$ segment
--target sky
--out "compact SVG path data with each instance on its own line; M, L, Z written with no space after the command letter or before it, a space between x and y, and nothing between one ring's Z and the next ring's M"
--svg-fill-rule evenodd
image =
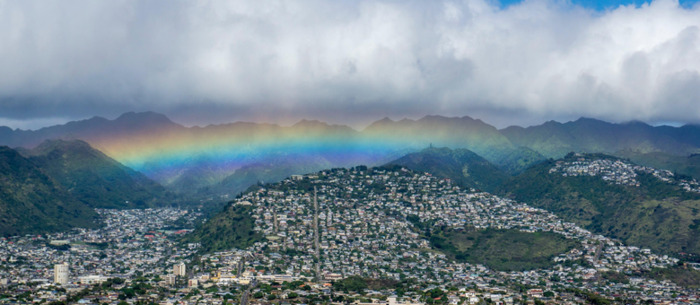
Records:
M418 118L429 114L476 117L498 127L539 124L548 120L566 121L585 116L616 122L639 120L651 123L700 123L700 6L693 1L657 0L653 1L537 0L510 1L314 0L243 1L229 0L176 1L0 0L0 125L29 129L97 116L113 118L126 111L157 111L185 125L246 121L260 121L287 124L306 118L361 127L381 118Z

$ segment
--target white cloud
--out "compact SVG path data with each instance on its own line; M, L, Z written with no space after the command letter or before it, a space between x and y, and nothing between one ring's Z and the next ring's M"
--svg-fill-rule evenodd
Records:
M236 119L259 116L311 116L349 121L384 116L418 116L425 114L472 115L503 122L589 116L612 120L700 121L700 59L700 6L685 10L672 0L660 0L640 7L626 6L602 12L587 10L564 1L528 0L501 10L493 1L349 1L295 0L273 1L61 1L0 1L0 116L15 119L51 116L78 116L144 109L184 114L196 108L200 116L237 114Z

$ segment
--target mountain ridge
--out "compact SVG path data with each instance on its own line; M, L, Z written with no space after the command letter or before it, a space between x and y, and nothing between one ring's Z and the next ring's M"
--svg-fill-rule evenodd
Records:
M315 171L327 166L345 167L359 165L377 166L431 146L471 150L509 174L516 174L547 158L559 158L569 152L600 153L631 157L643 163L648 161L642 155L652 153L663 153L675 156L682 156L700 152L700 126L688 124L681 127L660 126L654 127L642 122L611 123L589 118L583 118L563 123L549 121L539 125L524 127L511 126L500 130L480 120L468 116L456 117L429 115L416 119L393 120L387 117L377 120L360 130L344 125L331 124L317 120L301 120L289 126L267 123L237 122L214 125L188 127L175 123L164 115L153 112L128 112L112 120L99 117L47 127L34 131L0 129L0 144L32 148L47 139L81 139L123 164L148 176L173 190L186 192L211 189L239 170L255 164L286 164L302 156L309 160L320 160L318 164L307 164L304 168ZM280 175L260 177L267 181L279 179ZM691 167L680 162L675 168Z

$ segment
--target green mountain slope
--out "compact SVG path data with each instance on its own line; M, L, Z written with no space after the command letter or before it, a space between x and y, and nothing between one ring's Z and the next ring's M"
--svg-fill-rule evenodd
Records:
M254 231L254 222L251 214L253 210L253 206L236 205L229 203L222 211L204 223L191 234L186 236L183 241L186 242L197 242L202 244L201 250L205 252L211 252L231 249L236 248L243 249L250 246L258 241L262 241L264 238L261 234Z
M140 208L151 207L170 198L163 187L140 174L120 164L84 142L76 140L72 141L53 140L45 142L32 150L24 149L13 150L7 147L0 147L0 235L11 235L59 231L77 227L93 227L98 225L94 208Z
M456 184L462 187L492 191L507 180L509 176L492 164L472 151L465 149L433 148L428 148L416 153L411 153L386 165L400 165L419 172L427 172L438 177L451 179Z
M4 146L0 149L0 235L6 236L11 235L37 233L64 230L74 227L96 227L97 214L92 209L76 199L63 189L60 184L46 174L32 161L22 156L16 151Z
M674 254L695 259L700 255L700 194L682 190L675 178L666 183L650 173L638 172L632 183L615 184L616 180L606 181L600 176L591 176L586 174L565 176L560 172L551 170L559 164L571 164L571 162L588 162L592 160L608 160L613 163L619 159L603 155L589 155L579 156L571 154L558 161L548 161L534 166L503 185L500 192L520 201L551 211L567 220L572 221L594 232L619 239L628 244L646 247L658 252Z
M56 140L50 140L43 143L29 152L31 161L36 164L63 187L68 193L89 206L95 208L143 208L152 206L165 198L166 192L164 188L143 175L124 166L95 149L85 142L77 140L70 141Z

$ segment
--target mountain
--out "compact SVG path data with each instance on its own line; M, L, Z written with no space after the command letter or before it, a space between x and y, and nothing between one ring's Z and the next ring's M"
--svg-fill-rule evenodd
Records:
M388 165L399 165L420 172L426 172L441 178L450 178L452 182L461 187L479 189L487 191L493 191L510 177L500 169L477 154L467 149L432 148L428 148L418 152L409 154L387 164Z
M397 122L386 119L375 123L359 133L346 126L331 125L317 121L302 121L288 128L276 128L278 133L283 135L276 144L285 147L267 154L257 162L251 162L237 169L218 184L199 190L203 193L234 195L259 182L276 182L295 174L304 174L336 167L350 167L363 164L378 165L411 152L425 148L424 144L430 146L430 140L460 147L472 143L486 151L491 151L490 155L511 162L500 168L495 166L485 159L466 149L458 149L453 156L448 157L452 152L435 150L433 154L425 155L435 164L427 165L432 171L439 172L437 167L459 165L459 169L455 172L451 169L442 170L447 178L465 177L464 167L470 165L474 166L466 175L475 174L476 178L460 178L459 183L480 188L489 188L498 183L505 176L504 170L518 171L544 158L532 150L513 147L492 127L480 121L465 117L459 119L431 116L417 121L405 120ZM395 160L406 166L427 160L419 160L414 156ZM410 134L410 137L397 139L396 134ZM392 140L384 141L390 135L394 135ZM491 145L500 146L487 148ZM490 137L496 138L493 142Z
M388 141L395 141L400 138L403 146L416 151L430 146L456 148L464 148L472 151L494 164L511 173L516 173L543 159L537 152L514 145L509 139L502 134L494 127L480 120L471 118L467 116L460 117L427 116L417 120L404 119L396 122L386 118L368 126L363 132L364 136L384 138Z
M30 160L56 181L73 197L93 208L143 208L153 206L165 199L166 190L160 185L141 174L126 167L93 148L88 143L78 140L69 141L59 140L47 140L32 150L24 153L29 155Z
M516 174L547 158L560 158L570 151L594 153L598 152L620 156L624 153L645 154L663 153L671 156L684 157L700 152L700 126L690 125L679 127L661 126L655 127L639 122L616 124L585 118L565 123L552 122L530 127L510 127L500 130L480 120L466 116L460 117L426 116L417 120L405 119L395 121L387 118L377 121L360 131L341 125L335 125L313 120L303 120L291 126L262 123L240 122L199 127L186 127L173 122L164 115L151 112L136 113L130 112L112 120L98 117L40 129L35 131L0 128L0 145L19 146L29 150L48 139L80 139L122 164L145 175L171 190L182 194L207 197L232 195L243 189L253 180L276 181L290 174L302 174L330 167L350 167L360 165L377 166L432 146L471 150L507 174ZM641 164L657 166L653 159L639 158ZM303 165L291 165L303 159ZM278 171L271 167L284 167Z
M615 154L622 151L632 151L638 153L662 152L673 155L687 155L700 152L700 127L693 125L687 125L679 128L667 126L654 127L641 122L633 122L618 124L587 118L581 118L575 121L564 123L550 121L541 125L524 128L522 127L512 126L499 131L515 145L529 148L549 158L561 158L569 152L598 153Z
M557 161L550 160L534 166L502 185L500 192L514 199L552 212L569 221L574 222L594 232L619 239L628 244L646 247L658 252L673 254L695 260L700 259L700 195L697 182L685 180L686 177L676 176L666 171L635 165L629 161L601 154L576 154L572 153Z
M153 207L174 199L163 187L143 175L124 166L82 141L47 140L33 149L21 149L15 150L3 146L0 150L0 193L0 235L10 235L60 231L75 227L93 227L98 225L95 208L111 208L124 209Z
M62 139L66 140L79 139L89 142L100 142L101 139L128 136L137 136L146 133L154 134L170 130L184 130L183 126L174 123L164 115L152 112L143 112L141 113L129 112L123 114L114 120L110 120L100 117L94 117L86 120L74 121L62 125L58 125L42 128L35 131L29 130L13 130L6 128L0 130L0 137L2 145L6 145L12 147L21 147L30 148L40 144L46 140L57 139Z
M39 233L50 231L66 230L73 227L96 227L98 216L94 210L73 196L61 186L61 184L48 175L36 164L31 160L22 156L16 151L5 146L1 146L0 154L0 235L6 236L11 235Z
M0 129L0 143L31 149L47 139L81 139L110 157L171 189L188 194L230 195L248 187L247 183L253 180L276 181L291 174L301 174L330 167L346 167L360 165L380 165L412 152L419 151L433 144L447 147L472 149L497 166L509 172L517 172L542 159L540 155L529 149L514 146L492 126L469 117L455 118L428 116L418 120L381 120L360 131L341 125L333 125L318 121L303 120L291 126L282 126L274 124L240 122L200 127L185 127L174 123L161 114L147 112L143 113L127 113L113 120L98 117L40 129L35 131ZM255 167L263 172L252 173ZM284 167L277 171L271 167ZM234 188L227 189L232 183Z

